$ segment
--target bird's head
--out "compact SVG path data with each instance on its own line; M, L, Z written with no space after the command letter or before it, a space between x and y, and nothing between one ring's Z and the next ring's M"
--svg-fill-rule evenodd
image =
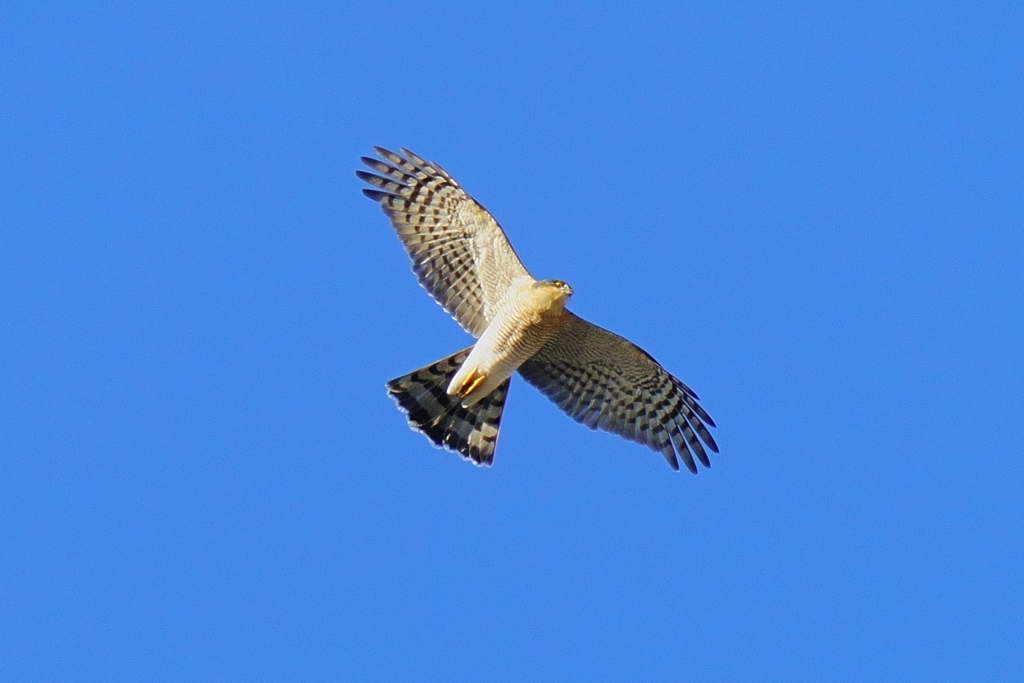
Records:
M541 289L554 300L564 304L573 293L572 288L566 283L560 280L548 279L544 280L538 280L532 287Z

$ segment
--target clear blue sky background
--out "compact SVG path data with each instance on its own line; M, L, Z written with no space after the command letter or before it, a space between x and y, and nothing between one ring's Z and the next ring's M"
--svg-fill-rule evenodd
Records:
M0 13L0 670L4 681L674 680L703 681L1024 681L1024 133L1024 11L1019 3L700 3L567 4L313 3L305 5L6 2ZM406 146L440 163L499 218L532 273L571 282L576 312L637 342L698 391L716 422L722 452L700 476L672 472L657 453L578 426L521 380L513 383L494 468L478 470L413 433L384 392L384 382L467 345L469 339L422 291L380 210L361 196L353 171L372 145Z

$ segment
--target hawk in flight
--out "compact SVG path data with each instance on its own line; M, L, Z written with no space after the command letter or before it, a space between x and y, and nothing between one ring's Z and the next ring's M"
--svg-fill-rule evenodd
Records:
M697 395L638 346L573 314L564 306L574 291L560 280L536 280L527 272L497 221L436 163L427 161L403 148L399 154L377 147L378 158L362 157L362 162L375 172L357 171L357 176L372 186L362 192L381 206L411 259L420 284L478 341L473 346L387 383L388 392L406 413L410 426L426 435L434 445L454 451L478 465L491 465L512 373L517 372L577 422L620 435L661 453L673 469L679 470L678 454L691 472L697 473L695 459L710 468L708 450L718 453L718 446L707 428L715 423L697 401Z

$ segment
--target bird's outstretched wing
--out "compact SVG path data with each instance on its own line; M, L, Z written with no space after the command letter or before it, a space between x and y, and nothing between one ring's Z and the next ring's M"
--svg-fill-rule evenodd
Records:
M691 472L697 472L694 456L706 467L710 467L707 449L718 453L718 447L707 428L715 426L713 420L697 402L698 397L691 389L669 373L648 354L628 340L594 325L567 311L569 322L536 354L519 368L521 375L576 421L591 428L608 431L645 445L662 454L673 469L679 470L677 452Z
M400 155L379 147L374 148L380 158L362 157L363 163L376 172L356 171L358 177L378 189L362 189L366 196L379 203L390 220L413 263L413 269L422 285L470 334L479 337L487 327L502 297L517 278L528 274L498 223L482 206L471 197L437 164L425 160L403 148Z

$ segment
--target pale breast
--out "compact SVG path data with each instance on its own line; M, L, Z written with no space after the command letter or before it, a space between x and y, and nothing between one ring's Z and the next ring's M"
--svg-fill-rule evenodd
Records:
M547 289L525 282L509 291L511 295L504 301L491 325L494 331L493 350L496 364L510 373L541 349L563 324L564 298L554 297Z
M471 405L505 381L517 368L538 352L565 323L564 305L566 296L555 296L543 286L536 286L532 278L522 278L513 285L503 298L490 323L478 340L470 354L451 381L448 390L449 394L460 395L469 387L473 388L464 397L463 405ZM477 386L472 386L473 378L484 377Z

